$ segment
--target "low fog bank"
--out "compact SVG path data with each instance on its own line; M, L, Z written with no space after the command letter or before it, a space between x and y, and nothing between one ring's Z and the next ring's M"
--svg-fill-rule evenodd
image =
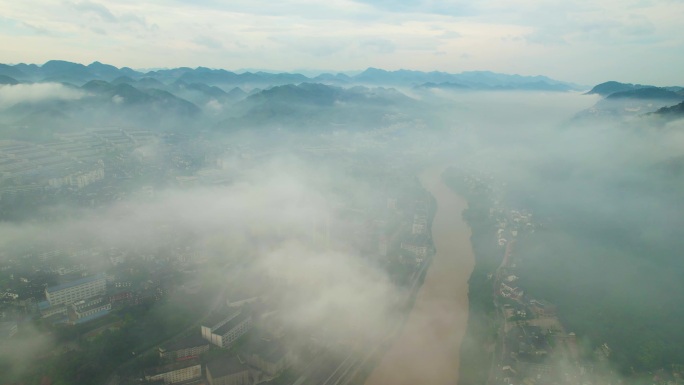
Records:
M79 99L84 96L84 93L74 87L69 87L59 83L40 83L36 84L27 84L5 85L0 85L0 109L7 108L20 103L44 101L45 100L72 100Z
M103 121L116 132L90 130L86 138L56 140L49 126L36 122L43 147L76 159L68 146L95 143L103 148L102 175L83 188L66 178L36 190L32 174L3 180L2 202L21 202L29 208L20 215L4 209L0 232L0 264L24 263L25 270L12 272L12 281L39 271L82 265L91 273L126 265L111 281L125 284L134 277L151 282L168 275L177 287L168 291L168 301L185 306L173 322L190 327L185 314L203 315L223 308L227 301L259 296L260 305L274 311L272 333L286 335L301 356L313 340L343 354L379 337L404 314L406 271L418 262L407 254L382 255L383 241L391 244L396 227L410 226L428 201L416 178L425 167L454 165L463 174L476 175L494 186L495 200L509 208L532 211L541 228L516 246L520 262L520 282L530 294L556 304L567 329L576 332L589 351L608 342L619 369L651 370L681 361L684 337L675 326L680 318L682 260L677 256L684 245L678 231L684 223L676 208L683 205L684 138L682 120L665 123L652 116L636 116L624 121L573 119L600 101L600 97L569 92L408 92L397 101L389 91L388 103L313 103L311 95L288 106L289 90L275 102L270 99L241 105L244 116L221 110L196 117L146 114L147 107L113 109L111 99L103 109L82 107L76 115L63 116L63 126L80 133L84 122ZM22 94L11 85L0 88L0 109L27 103L77 101L86 94L59 86L42 86ZM21 332L12 341L27 347L27 353L12 357L12 378L31 371L32 346L63 348L64 335L50 336L47 326L34 334L24 318ZM15 150L16 142L7 142L2 160L21 158L27 150ZM161 320L173 306L155 304ZM29 128L25 142L38 141ZM44 283L57 284L54 271ZM1 361L10 357L0 351ZM504 250L494 245L495 254Z
M274 320L272 333L286 335L295 358L313 341L333 345L332 350L346 354L348 347L379 338L400 313L399 304L407 298L404 290L394 282L375 251L368 253L365 230L384 225L370 223L371 219L385 217L387 188L335 161L326 161L316 164L295 155L280 154L257 163L233 177L234 183L219 186L169 187L155 190L154 196L132 197L97 208L75 207L71 204L52 206L44 211L48 219L0 223L0 266L29 265L27 270L11 270L13 277L32 277L39 271L47 272L60 266L82 266L91 273L112 271L110 281L126 283L146 271L150 283L172 270L174 287L168 287L167 301L183 308L195 289L207 298L196 299L199 312L222 312L228 302L256 296ZM44 332L28 331L28 326L22 326L22 332L12 339L12 347L23 346L26 354L12 356L10 378L32 373L36 351L51 352L54 345ZM2 362L11 357L3 344ZM385 167L381 167L372 173L383 176ZM58 282L53 275L47 281L51 286ZM394 191L391 195L399 197L407 192ZM371 238L370 247L377 247L377 240ZM127 268L119 273L118 264ZM65 349L63 341L58 349Z
M40 333L33 327L27 326L14 338L10 340L4 341L0 345L0 372L2 373L0 379L5 380L18 378L25 373L30 373L32 369L33 363L36 358L41 359L49 356L51 351L54 347L54 342L51 336Z

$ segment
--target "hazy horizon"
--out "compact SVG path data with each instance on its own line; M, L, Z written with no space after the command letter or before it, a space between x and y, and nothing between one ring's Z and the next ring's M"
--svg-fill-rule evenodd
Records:
M274 3L233 1L229 5L207 0L190 4L175 1L170 6L149 2L118 1L105 3L93 1L46 2L33 0L22 2L0 2L0 44L6 47L0 55L0 62L20 62L39 63L59 57L78 62L98 61L137 68L204 66L215 68L276 68L290 72L300 68L323 68L335 71L373 67L395 70L402 68L425 71L435 70L453 73L476 70L546 76L580 84L596 84L608 80L664 86L684 84L684 75L670 64L684 60L684 39L680 33L679 15L684 11L684 2L675 0L619 2L613 1L542 4L521 0L512 2L488 1L475 4L457 1L414 1L397 5L383 1L339 0L322 4L308 1L291 1Z
M208 68L212 70L223 70L239 74L251 72L252 73L261 72L277 74L277 73L300 74L312 78L322 74L343 74L352 77L370 69L376 69L389 72L404 71L430 73L460 74L463 73L491 73L507 75L530 77L546 77L554 80L589 88L595 84L580 83L572 81L566 79L554 78L541 73L535 74L528 74L508 72L502 72L485 69L466 70L457 72L434 70L420 70L409 68L390 69L372 66L370 66L360 69L342 69L344 70L295 68L290 70L274 68L242 68L208 67L203 65L193 66L182 66L174 67L170 66L160 67L133 67L125 65L118 66L114 66L120 69L123 68L129 68L133 70L144 74L155 71L171 70L181 68L189 68L193 69L202 68ZM40 63L19 62L5 63L0 63L12 66L24 64L29 65L36 65L41 67L48 62L53 61L59 61L75 63L87 66L94 63L100 63L106 65L114 65L101 60L95 60L91 62L81 62L60 58L54 58ZM670 86L671 84L660 85L663 86Z

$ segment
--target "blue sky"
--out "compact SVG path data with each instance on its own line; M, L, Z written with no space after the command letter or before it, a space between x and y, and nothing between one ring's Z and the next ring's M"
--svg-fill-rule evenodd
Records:
M661 85L684 84L684 29L681 18L684 13L684 0L605 0L583 1L505 0L455 1L403 0L332 0L322 1L288 0L196 0L140 0L102 1L0 0L0 63L42 63L52 58L87 63L95 61L136 68L194 66L233 69L241 68L355 70L371 66L388 69L437 70L451 72L483 70L530 75L543 75L584 84L613 80Z

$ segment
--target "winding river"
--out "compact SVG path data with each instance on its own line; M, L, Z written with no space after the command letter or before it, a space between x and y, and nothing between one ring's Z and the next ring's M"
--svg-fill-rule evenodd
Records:
M432 224L432 234L436 249L436 253L426 275L425 280L418 293L414 307L407 321L399 335L381 361L368 378L365 385L374 385L457 384L458 378L460 355L460 346L466 330L468 314L468 280L474 268L474 256L470 241L471 230L461 216L462 211L467 208L467 202L461 197L457 195L442 182L441 175L445 167L427 169L421 176L421 184L435 197L437 204L437 211Z

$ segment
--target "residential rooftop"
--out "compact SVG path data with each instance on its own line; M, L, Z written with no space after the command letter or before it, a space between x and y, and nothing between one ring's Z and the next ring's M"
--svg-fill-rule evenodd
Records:
M179 361L169 364L155 367L145 370L145 375L152 376L173 371L190 367L200 365L200 360L195 358L189 360Z
M96 274L98 275L93 275L82 278L72 281L66 282L56 286L49 287L45 290L49 293L52 293L61 290L72 287L91 282L101 279L105 279L107 275L103 274Z
M206 339L202 338L202 336L198 334L197 335L193 334L193 335L187 337L179 340L171 342L160 347L163 351L174 351L182 349L191 348L199 346L208 345L209 343Z
M229 356L223 356L209 362L206 366L212 377L216 378L237 373L248 370L248 366L240 361L238 357L234 355Z
M214 331L215 334L222 335L228 332L244 321L246 319L251 316L250 314L243 312L238 315Z
M203 326L207 327L214 328L222 322L229 318L234 318L241 313L241 308L228 308L227 310L211 314L203 324Z

